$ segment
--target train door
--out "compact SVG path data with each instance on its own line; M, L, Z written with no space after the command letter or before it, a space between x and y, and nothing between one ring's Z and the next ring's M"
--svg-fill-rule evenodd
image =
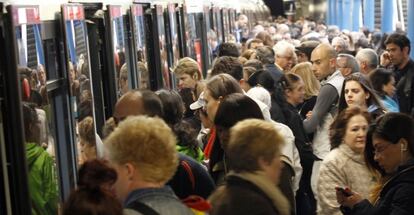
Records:
M210 12L210 6L205 5L203 8L203 13L205 25L206 37L206 54L204 55L206 59L205 61L208 69L212 65L214 57L213 53L216 48L218 44L218 39L217 34L214 29L213 22L213 18L211 13Z
M213 6L211 10L211 15L213 19L213 28L217 36L218 40L218 44L220 44L224 42L225 41L225 37L223 32L222 17L220 12L220 8L216 7L218 6Z
M234 41L235 43L235 39L231 38L230 34L231 30L230 29L229 16L228 9L226 8L222 8L221 11L222 23L223 27L224 41L226 42L230 42Z
M177 14L178 8L178 4L169 3L166 10L165 14L166 36L167 41L168 63L170 69L175 68L180 58L180 48L182 48L182 45L181 47L179 42L178 19ZM175 76L173 72L170 73L170 74L172 82L172 88L175 89L177 88L177 85Z
M106 75L108 67L105 63L109 61L105 59L106 55L105 48L106 43L103 41L106 41L105 28L103 14L98 12L102 7L102 3L82 3L84 8L88 38L90 64L91 72L93 93L93 97L95 118L95 125L97 133L102 136L102 129L106 119L112 116L112 110L116 101L111 101L106 86L108 86L105 81L109 81ZM96 15L101 14L103 15Z
M92 78L91 73L88 40L86 29L85 16L83 6L79 4L66 4L61 7L62 12L63 36L64 34L68 79L69 79L68 84L70 89L71 107L72 114L70 118L74 127L73 132L73 137L75 148L76 148L74 156L77 160L77 164L84 162L84 157L81 151L82 144L85 140L80 131L84 131L87 125L91 129L90 132L93 132L95 139L87 140L96 146L96 156L101 157L103 153L103 149L102 142L96 133L94 107L94 100L92 88Z
M27 175L27 169L25 155L25 150L21 109L20 92L17 69L17 61L16 57L18 54L15 49L15 45L11 42L15 37L13 24L11 22L11 14L3 14L3 6L1 3L0 8L1 19L0 26L1 33L0 44L0 74L1 82L0 86L1 92L0 106L1 104L0 145L0 159L1 166L0 191L0 214L27 214L31 213L30 198L27 194L29 190Z
M131 19L132 35L134 47L135 60L137 68L135 76L137 77L137 87L140 89L150 89L150 77L148 67L147 47L146 42L146 31L144 19L144 10L142 4L133 4L130 9L131 11Z
M187 52L186 50L187 55L186 56L190 57L197 61L198 65L199 65L200 71L203 71L203 75L205 76L207 72L207 67L203 60L203 48L207 42L202 40L203 38L203 32L206 33L203 29L205 26L203 22L203 10L202 6L198 5L198 2L192 2L190 1L182 5L185 16L183 16L184 20L183 31L184 29L184 39L186 46Z
M76 163L73 159L73 148L71 142L71 127L68 121L70 112L68 92L65 84L64 69L60 49L62 42L59 38L59 28L56 20L40 20L39 7L33 6L9 5L7 9L8 15L6 39L8 46L6 50L10 52L6 58L11 67L5 76L6 81L5 88L13 91L11 95L5 94L14 101L7 104L14 109L6 116L13 118L13 123L8 126L11 131L6 134L6 142L13 143L13 148L23 146L24 152L19 156L25 160L12 168L21 171L26 171L26 175L22 174L16 181L24 189L17 190L12 194L23 198L18 200L19 207L18 211L25 210L29 211L15 214L29 214L30 212L40 214L56 214L58 209L59 195L61 200L69 194L75 183ZM30 206L26 207L24 195L30 196ZM49 193L40 197L39 193ZM37 177L41 178L40 184Z
M230 8L229 11L229 18L230 30L230 34L232 34L236 39L236 28L235 24L236 20L236 10L232 8Z
M121 6L115 5L107 5L107 12L106 10L107 18L107 29L109 42L107 43L110 46L107 50L110 58L111 70L113 71L109 78L111 79L116 92L117 98L121 97L124 94L130 89L132 89L133 80L131 79L129 59L129 47L125 45L127 42L125 21L121 10Z
M143 6L145 27L147 46L148 66L150 81L150 90L157 90L163 88L167 89L171 89L171 85L170 72L168 66L166 46L165 33L164 18L164 14L162 5L153 5L153 7L148 3L138 3Z

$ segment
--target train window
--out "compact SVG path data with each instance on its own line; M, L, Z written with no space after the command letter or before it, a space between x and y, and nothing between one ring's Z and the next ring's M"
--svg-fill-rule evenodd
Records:
M67 4L62 6L63 23L64 27L66 47L66 52L68 57L67 62L68 79L69 79L72 114L72 119L75 125L76 143L78 162L80 164L86 160L95 158L102 153L102 147L101 142L97 138L94 120L94 107L92 90L91 85L91 74L89 62L89 52L83 6L74 4Z
M160 51L161 63L161 69L163 84L164 88L171 89L170 70L168 64L167 50L166 43L166 34L165 29L164 18L163 7L160 5L155 5L155 10L157 18L157 22L158 38Z
M128 76L129 72L128 71L127 58L128 56L126 50L125 43L124 24L124 20L121 11L121 6L112 5L108 5L107 8L109 12L110 25L111 35L112 50L114 59L115 84L118 98L128 91L130 87L128 83L130 81Z
M46 79L47 75L41 30L41 24L38 6L16 6L14 5L7 8L11 14L15 39L15 46L18 52L17 59L17 69L21 91L24 130L26 153L26 158L28 166L28 177L29 191L31 198L32 210L39 214L57 214L59 196L55 161L53 160L54 154L54 138L49 131L51 118ZM48 195L41 195L48 192Z
M178 6L176 4L170 3L167 7L167 11L166 18L167 16L166 24L167 28L166 28L168 31L166 35L168 40L168 63L170 68L174 68L177 64L178 60L180 59L179 46L178 37L177 14L177 10L179 10ZM170 75L172 80L173 88L176 88L176 85L174 73L171 72Z
M138 80L138 88L143 89L150 89L150 82L147 61L147 55L145 35L144 19L143 12L143 6L139 4L135 4L131 6L133 29L133 36L136 50L136 59L138 70L137 70L139 74L137 74Z

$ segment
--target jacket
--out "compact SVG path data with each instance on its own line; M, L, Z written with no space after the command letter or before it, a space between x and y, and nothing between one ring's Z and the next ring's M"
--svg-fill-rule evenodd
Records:
M177 169L174 175L167 184L171 187L175 194L181 199L187 198L188 196L193 195L202 196L200 197L206 198L212 193L215 188L214 181L208 173L204 166L195 160L188 156L181 153L179 153L179 164Z
M37 215L53 215L57 214L58 197L58 193L57 180L55 169L54 162L50 155L41 147L34 143L26 143L26 156L28 167L29 172L28 177L29 188L31 201L32 205L32 214Z
M399 167L397 173L389 181L385 183L380 193L379 199L372 205L367 199L357 204L350 210L343 210L344 214L361 215L409 215L413 214L414 210L414 159L412 159L405 164Z
M186 206L176 197L171 189L168 186L160 188L147 188L135 190L129 193L124 203L124 208L126 208L130 205L135 201L139 201L139 202L144 204L154 210L161 215L193 215L193 212ZM141 213L135 211L131 209L124 209L124 214L129 215L136 215Z
M220 215L224 214L229 215L253 215L258 214L275 215L282 214L286 215L290 213L288 203L286 199L277 187L264 176L264 173L257 172L255 173L229 173L226 179L226 184L218 189L210 196L209 201L211 202L212 208L209 215Z
M404 113L410 114L412 117L414 112L413 108L413 104L414 100L412 97L413 97L413 90L414 84L413 86L414 70L414 61L410 59L406 66L403 69L399 70L397 69L393 72L395 73L396 85L396 96L397 96L401 112Z
M374 176L370 172L366 166L362 153L360 154L353 151L347 144L343 143L339 147L332 150L326 157L322 163L319 174L319 179L317 184L318 192L318 214L329 215L341 215L340 206L337 202L335 187L347 187L367 198L375 182Z

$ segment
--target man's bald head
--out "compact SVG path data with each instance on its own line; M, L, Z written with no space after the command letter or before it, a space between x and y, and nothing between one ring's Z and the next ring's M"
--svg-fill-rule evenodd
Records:
M326 78L328 76L335 72L336 66L336 58L337 54L334 48L328 44L326 44L322 43L315 48L311 54L312 70L314 73L318 80L322 80Z
M124 119L128 116L141 115L146 115L152 117L158 116L158 117L162 118L163 114L163 110L161 101L157 95L153 92L149 90L133 90L135 91L130 91L124 94L117 102L115 106L115 110L113 116L116 122L122 121Z

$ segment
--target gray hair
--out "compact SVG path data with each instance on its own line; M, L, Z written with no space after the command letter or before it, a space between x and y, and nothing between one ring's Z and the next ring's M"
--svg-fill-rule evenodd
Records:
M340 54L339 53L338 58L346 58L346 66L347 68L351 68L351 73L355 73L360 72L359 64L358 63L355 57L349 54Z
M373 49L367 48L363 49L361 49L357 54L355 58L359 61L366 61L368 66L372 69L374 69L378 67L378 56L376 52Z
M292 44L283 40L281 41L280 41L275 45L273 47L274 52L276 56L285 56L286 54L286 53L290 52L294 54L295 48Z

